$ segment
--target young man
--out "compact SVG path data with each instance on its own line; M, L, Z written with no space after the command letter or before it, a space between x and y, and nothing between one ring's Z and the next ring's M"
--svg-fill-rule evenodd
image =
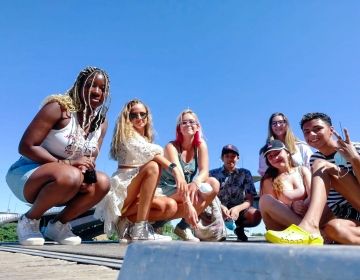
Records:
M330 117L322 113L309 113L304 115L301 121L301 127L303 131L305 140L309 145L318 150L311 158L312 169L311 200L308 211L298 226L292 225L284 231L268 231L265 236L268 241L275 243L297 244L308 245L323 245L323 239L320 234L320 221L323 215L324 228L322 228L327 238L341 244L360 244L360 145L351 143L348 131L344 128L345 140L333 129ZM332 215L325 215L324 208L331 210Z
M260 211L251 206L253 201L253 197L257 195L251 174L249 170L242 168L236 168L236 165L239 159L239 150L233 145L230 144L223 147L221 155L221 158L224 164L221 168L210 170L210 176L215 177L220 183L220 189L218 196L221 202L221 207L225 220L235 221L236 227L234 231L239 241L247 241L248 239L244 231L244 227L255 227L260 223L261 219Z

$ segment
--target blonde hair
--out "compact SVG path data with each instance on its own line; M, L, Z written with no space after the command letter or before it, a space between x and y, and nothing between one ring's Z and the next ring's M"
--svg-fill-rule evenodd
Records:
M273 176L273 190L276 197L278 199L279 197L283 192L284 187L283 182L280 178L279 178L281 174L278 174L278 170L276 175L275 179ZM295 165L293 161L289 152L285 150L287 154L287 167L288 171L289 171L296 166ZM277 170L277 169L269 165L272 168L276 170Z
M273 113L270 117L268 123L268 132L267 143L272 140L273 140L277 139L275 134L273 133L272 124L272 119L277 116L281 116L286 122L287 128L285 135L284 143L291 154L294 154L296 151L296 142L299 141L297 137L294 134L291 129L290 123L287 117L283 113L277 112L278 113Z
M129 117L131 110L134 106L138 104L142 104L145 108L147 115L147 123L144 130L144 135L145 139L149 142L153 142L154 134L152 120L152 116L149 107L141 101L137 99L133 99L125 104L122 110L118 116L114 129L111 143L110 152L110 158L117 160L120 152L120 148L121 144L126 142L132 137L133 137L136 132L131 122Z

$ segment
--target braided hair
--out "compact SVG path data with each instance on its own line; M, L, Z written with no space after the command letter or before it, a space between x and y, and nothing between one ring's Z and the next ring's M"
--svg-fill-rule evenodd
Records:
M84 128L89 126L89 132L94 131L99 128L102 122L104 122L109 107L110 99L110 80L108 75L105 71L101 69L96 67L89 66L80 71L73 85L65 94L51 95L44 100L43 105L45 105L51 102L57 102L65 110L72 112L83 112L83 123L80 125ZM101 106L93 110L91 106L87 106L87 100L79 98L84 96L85 88L86 83L91 80L92 85L97 74L102 74L105 79L105 99ZM86 119L86 115L89 113L90 117ZM84 100L83 102L80 100Z

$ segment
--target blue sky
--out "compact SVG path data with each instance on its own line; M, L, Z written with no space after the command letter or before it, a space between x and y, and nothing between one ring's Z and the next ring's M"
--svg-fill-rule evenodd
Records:
M239 147L241 159L239 166L247 168L256 176L258 163L258 150L265 143L268 117L274 112L280 111L287 115L297 136L303 138L298 123L304 113L315 111L322 111L332 116L335 128L339 129L339 122L350 130L350 134L354 140L360 140L360 132L358 119L360 51L360 3L356 1L240 1L236 0L216 1L156 1L35 1L25 1L13 0L2 3L2 15L0 19L1 93L1 136L0 183L2 193L0 200L0 211L26 212L27 207L15 198L8 189L4 177L9 166L18 158L17 147L22 134L37 111L43 99L49 94L65 92L73 83L79 71L89 64L105 69L110 74L112 99L109 115L109 128L97 165L99 169L111 174L116 169L116 163L108 158L109 145L116 116L125 102L135 97L143 100L151 108L157 133L156 142L162 146L174 137L175 120L181 109L190 108L198 113L208 143L211 169L221 165L219 157L222 145L231 143Z

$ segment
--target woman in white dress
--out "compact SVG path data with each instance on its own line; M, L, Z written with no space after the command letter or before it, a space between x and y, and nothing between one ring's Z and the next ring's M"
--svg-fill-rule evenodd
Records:
M110 157L118 161L118 168L111 178L111 188L108 194L97 207L95 215L103 219L105 226L105 232L109 234L115 231L117 233L120 240L160 240L167 241L172 239L167 236L162 236L154 233L148 221L154 221L167 219L171 219L177 211L177 204L174 199L164 196L155 194L157 184L160 174L160 167L168 169L173 173L178 186L184 188L186 183L178 167L173 167L172 163L163 156L163 150L161 146L152 143L153 139L152 118L149 109L144 103L139 100L131 100L124 107L118 118L114 131L111 147Z
M313 152L309 146L304 142L299 140L294 134L291 129L289 121L285 114L277 112L272 114L269 119L268 124L268 136L265 145L260 149L259 154L259 166L258 173L262 176L264 175L268 167L266 160L264 156L264 151L269 141L277 139L284 143L291 155L293 164L296 166L305 166L310 168L310 158Z

